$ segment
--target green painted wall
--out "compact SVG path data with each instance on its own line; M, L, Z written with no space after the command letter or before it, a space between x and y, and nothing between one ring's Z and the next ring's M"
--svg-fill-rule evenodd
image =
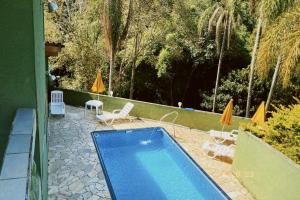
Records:
M300 166L296 164L292 161L266 143L251 134L241 131L240 130L238 138L236 151L233 163L233 172L240 181L252 194L257 200L295 200L300 199Z
M0 25L1 29L0 34L0 42L1 46L0 51L0 92L1 96L0 101L0 157L1 159L5 148L8 136L10 132L11 125L16 109L20 107L35 107L36 103L35 86L34 53L32 9L32 0L6 0L1 1L0 12Z
M45 192L47 189L47 173L45 159L47 159L46 140L46 125L47 121L45 117L46 115L46 100L45 96L46 92L45 77L45 63L43 29L43 13L42 11L43 5L41 0L2 0L0 8L0 71L0 158L0 166L1 166L4 151L10 131L13 118L17 109L21 107L29 107L37 109L38 121L37 120L38 130L37 138L39 139L37 147L37 152L41 152L39 161L41 161L40 168L43 176L44 186L44 199L46 199Z
M47 199L48 193L48 133L47 129L48 117L47 108L48 104L47 101L47 97L46 66L45 54L44 39L44 28L43 5L44 1L38 0L33 0L33 10L34 36L35 72L36 100L37 98L37 125L38 129L39 153L39 170L41 174L42 194L42 199Z
M104 104L104 110L111 111L115 109L119 109L123 107L125 103L129 101L133 102L136 105L130 114L134 116L152 119L158 120L165 114L169 112L176 111L180 114L176 122L176 123L181 125L202 130L207 131L211 129L219 130L223 129L219 122L221 115L208 112L198 111L188 111L183 109L179 109L175 107L165 106L157 104L128 100L128 99L118 98L101 95L100 99ZM85 102L91 99L97 99L97 96L90 93L70 90L64 90L64 99L67 104L77 106L82 106L83 108ZM227 130L238 129L240 122L246 122L249 120L244 118L234 117L233 121L233 125L225 128Z

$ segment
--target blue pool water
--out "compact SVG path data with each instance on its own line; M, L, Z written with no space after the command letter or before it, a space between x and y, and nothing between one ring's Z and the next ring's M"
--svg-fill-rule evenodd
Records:
M219 187L210 180L206 174L179 146L168 134L163 128L153 128L126 130L101 131L92 133L95 144L108 184L112 198L120 200L218 200L229 199Z

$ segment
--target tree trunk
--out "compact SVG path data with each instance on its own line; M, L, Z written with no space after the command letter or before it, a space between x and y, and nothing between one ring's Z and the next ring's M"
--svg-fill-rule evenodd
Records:
M109 78L109 86L108 93L110 96L112 89L112 76L114 64L114 57L115 57L113 52L112 51L110 59L110 63Z
M134 53L132 65L131 72L131 76L130 89L130 93L129 98L132 99L133 99L134 87L135 72L136 66L137 55L138 43L139 43L138 40L138 32L135 36L135 40Z
M130 93L129 98L132 99L133 99L134 87L135 72L135 62L136 64L135 60L137 59L134 59L132 66L131 72L131 76L130 89Z
M170 81L170 105L173 106L174 105L173 90L173 81L174 77L171 76Z
M217 91L219 82L221 66L222 66L222 62L224 53L225 44L226 40L227 24L227 18L226 20L222 41L221 51L220 52L218 65L216 81L214 91L213 103L213 107L212 112L215 112L216 102Z
M281 65L281 56L278 56L276 65L275 70L273 76L272 82L269 93L268 98L266 103L265 114L267 114L270 104L274 91L275 86L277 79L279 71L279 69Z
M247 99L246 112L246 117L249 117L249 113L251 105L252 87L253 77L254 73L254 69L256 54L258 47L260 37L260 33L262 24L262 8L260 11L260 15L258 21L256 37L255 42L253 49L251 61L250 68L249 78L248 91Z

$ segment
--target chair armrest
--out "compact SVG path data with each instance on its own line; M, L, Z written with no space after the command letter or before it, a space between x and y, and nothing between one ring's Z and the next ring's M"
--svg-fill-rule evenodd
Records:
M115 109L115 111L114 109L112 113L114 114L121 111L121 109Z

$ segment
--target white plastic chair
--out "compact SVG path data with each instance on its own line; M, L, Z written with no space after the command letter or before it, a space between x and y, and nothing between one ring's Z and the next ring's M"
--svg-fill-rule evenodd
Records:
M53 90L55 91L51 91L51 101L49 105L50 113L52 115L61 115L65 116L65 103L63 101L63 92L58 90Z
M218 156L233 158L235 150L235 145L232 144L228 146L220 144L214 143L207 141L203 143L202 148L207 154L210 158L216 158ZM211 152L214 154L211 156L207 153Z
M210 136L215 138L215 142L221 144L225 142L226 141L231 141L235 143L237 139L238 134L234 134L235 130L233 130L230 132L219 131L213 130L211 130L208 132Z
M107 125L112 125L115 120L122 119L126 118L129 114L132 109L133 109L134 106L135 105L129 102L121 109L114 110L112 113L105 113L101 115L96 115L96 118L103 122ZM110 121L110 123L107 122Z

